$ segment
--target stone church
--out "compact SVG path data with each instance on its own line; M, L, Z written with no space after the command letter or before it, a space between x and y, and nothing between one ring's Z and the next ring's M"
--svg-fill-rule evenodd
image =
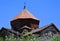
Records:
M38 19L29 12L26 8L26 6L24 6L24 10L23 8L22 12L19 13L15 18L10 21L11 27L11 29L6 28L2 27L0 30L0 37L4 37L8 36L11 37L11 34L17 35L17 32L19 37L20 35L23 31L24 29L28 30L28 32L35 34L39 34L41 37L46 36L52 37L53 35L59 33L60 32L58 28L52 23L49 24L42 27L39 27L40 20ZM8 34L7 35L7 33L8 33Z

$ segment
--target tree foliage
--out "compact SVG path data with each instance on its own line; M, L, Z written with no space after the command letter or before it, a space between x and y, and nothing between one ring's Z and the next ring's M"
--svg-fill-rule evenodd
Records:
M44 37L42 40L40 36L39 38L39 35L33 34L29 34L27 30L25 30L21 33L21 37L17 38L13 37L13 36L10 38L6 37L5 41L45 41ZM60 35L58 34L54 35L52 38L45 40L48 41L60 41ZM0 36L0 41L4 41L5 40L1 37Z

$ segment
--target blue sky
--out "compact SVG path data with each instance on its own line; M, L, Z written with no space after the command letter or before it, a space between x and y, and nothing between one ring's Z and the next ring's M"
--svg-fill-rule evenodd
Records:
M53 23L57 26L58 29L60 29L60 0L0 0L0 29L3 27L7 28L11 28L10 23L11 20L18 14L22 11L24 6L24 2L26 2L27 11L28 9L34 16L40 20L40 27L44 26L48 24Z

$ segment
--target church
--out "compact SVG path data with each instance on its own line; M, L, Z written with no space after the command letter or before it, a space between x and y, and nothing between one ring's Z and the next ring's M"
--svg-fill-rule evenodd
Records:
M28 30L28 32L35 34L39 34L41 38L42 37L47 36L52 37L53 35L58 33L59 35L60 32L58 28L53 24L55 23L51 23L42 27L39 27L40 20L36 18L36 17L32 15L33 14L29 12L26 8L26 6L24 6L24 10L23 8L22 12L19 13L15 18L10 21L11 27L11 29L6 28L2 27L0 30L0 37L7 37L5 36L11 37L12 33L14 35L18 35L20 38L20 34L24 31L24 29Z

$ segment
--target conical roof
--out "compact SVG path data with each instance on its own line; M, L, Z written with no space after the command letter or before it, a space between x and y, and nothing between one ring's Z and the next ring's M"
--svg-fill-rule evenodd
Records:
M23 11L16 16L13 20L20 19L24 19L31 18L37 20L39 19L35 18L26 8L24 9L23 10Z

